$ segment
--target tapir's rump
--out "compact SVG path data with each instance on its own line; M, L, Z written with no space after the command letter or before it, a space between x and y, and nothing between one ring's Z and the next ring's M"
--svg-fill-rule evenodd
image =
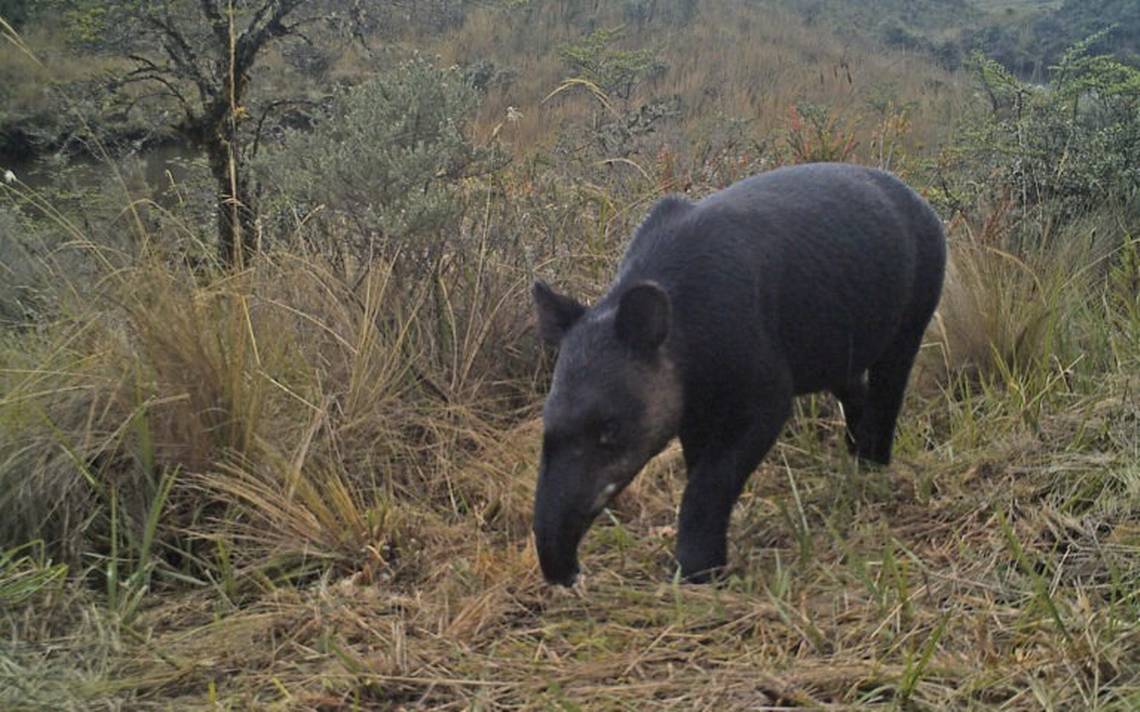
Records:
M698 581L724 566L727 522L740 488L779 434L794 395L829 390L844 406L851 449L864 460L889 463L895 424L910 368L941 293L947 249L940 220L921 197L889 173L845 164L812 164L779 169L749 178L694 203L678 196L661 199L638 228L609 291L590 309L537 283L535 300L543 336L561 347L544 413L543 458L536 498L535 531L544 572L551 581L568 582L577 571L576 546L602 505L633 478L644 463L678 435L689 466L689 482L681 505L677 555L684 576Z

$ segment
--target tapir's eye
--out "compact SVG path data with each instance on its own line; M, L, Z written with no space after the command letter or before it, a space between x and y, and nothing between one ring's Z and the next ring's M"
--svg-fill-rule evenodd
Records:
M603 447L609 448L616 447L620 433L619 425L617 420L603 420L598 431L598 444Z

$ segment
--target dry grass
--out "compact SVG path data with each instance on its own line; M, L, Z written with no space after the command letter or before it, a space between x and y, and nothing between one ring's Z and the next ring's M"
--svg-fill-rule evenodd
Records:
M420 292L398 289L389 269L378 269L353 294L336 285L316 260L285 255L263 260L255 271L207 284L151 259L115 273L106 296L34 340L16 339L4 351L5 486L18 481L23 467L68 486L35 485L24 507L50 520L70 506L80 553L67 579L34 549L0 560L5 622L17 635L0 650L0 704L11 709L656 708L1131 709L1140 699L1140 449L1137 323L1074 308L1096 301L1087 283L1067 280L1047 328L1057 337L1072 318L1099 319L1102 348L1127 360L1074 360L1062 374L1051 358L1002 369L998 357L940 390L912 394L902 423L896 464L883 471L862 471L843 453L841 423L826 399L806 399L781 442L757 472L739 505L731 537L733 572L720 586L688 586L673 582L672 529L684 478L676 447L656 460L588 536L583 554L587 583L577 591L552 590L541 581L528 531L540 425L532 407L507 419L494 413L491 377L479 388L449 388L446 400L424 382L454 384L455 360L442 354ZM952 298L940 316L955 354L991 327L974 312L955 312ZM1099 282L1105 310L1128 293ZM510 323L526 303L518 293L498 317ZM20 460L30 447L63 452L55 459ZM40 366L14 368L38 341ZM510 286L518 280L488 272L487 280Z
M501 432L449 478L481 492L505 487L521 496L501 499L497 516L465 516L421 498L399 500L417 561L388 578L360 555L352 576L324 575L298 588L259 577L258 592L238 607L211 591L162 594L128 625L105 622L106 649L92 648L89 626L19 645L8 704L128 705L133 709L197 707L307 709L374 708L759 708L765 706L841 707L1130 709L1140 694L1136 589L1140 543L1135 396L1086 398L1043 423L1039 434L1015 427L997 440L952 449L953 435L932 451L905 450L894 468L882 473L853 472L826 421L824 442L807 452L790 436L772 453L742 500L733 534L735 572L720 588L670 584L670 525L681 482L676 450L658 460L587 540L585 591L554 591L542 584L524 528L537 439L536 422ZM100 669L86 683L60 688L59 667L37 663L37 656L76 659ZM302 496L270 526L284 532L306 507ZM938 427L913 411L906 432ZM1100 431L1103 445L1089 446L1088 429ZM244 479L234 478L221 491L242 489ZM1136 382L1112 385L1134 394Z
M805 25L799 14L774 4L756 8L735 2L705 2L691 23L681 26L627 32L628 47L655 47L670 69L664 76L643 86L633 102L655 96L681 96L685 139L690 143L700 143L709 117L736 117L747 121L752 135L774 141L786 127L789 107L799 104L819 105L847 118L858 129L859 155L867 162L875 155L876 132L886 112L905 110L917 128L906 135L905 150L919 152L937 143L962 110L962 92L952 77L923 58L902 52L882 54ZM493 90L482 106L479 124L484 135L503 122L509 105L523 113L519 122L504 126L502 136L523 155L547 148L562 129L587 124L599 109L586 92L552 101L542 100L569 75L554 48L581 38L583 30L554 13L486 8L473 10L462 28L433 47L445 63L464 63L487 58L518 73L510 86ZM616 27L624 23L616 4L601 6L596 19L600 26Z
M112 67L113 63L88 57L75 57L72 53L56 51L64 42L55 32L39 30L23 34L19 45L8 38L15 36L3 31L0 46L0 78L5 88L1 95L5 100L4 114L15 117L47 109L44 105L44 94L53 84L89 80ZM44 63L50 63L50 70Z

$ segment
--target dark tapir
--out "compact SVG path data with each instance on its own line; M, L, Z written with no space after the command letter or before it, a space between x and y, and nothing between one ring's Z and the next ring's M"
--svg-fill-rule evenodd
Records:
M541 334L560 348L545 408L541 466L535 502L534 529L541 566L547 581L570 585L578 574L577 547L593 519L675 435L680 437L688 473L678 527L676 555L685 579L702 581L726 564L726 532L732 508L745 482L777 438L790 412L793 395L828 390L843 403L850 447L861 458L886 465L890 459L894 429L910 371L926 327L939 301L946 260L945 238L939 218L919 195L888 173L851 165L817 164L779 169L749 178L694 203L678 196L661 199L638 229L609 291L590 309L537 281L533 290Z

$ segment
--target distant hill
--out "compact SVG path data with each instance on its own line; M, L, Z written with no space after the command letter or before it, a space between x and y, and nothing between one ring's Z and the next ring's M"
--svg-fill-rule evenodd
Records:
M1034 23L1034 34L1041 41L1043 54L1051 61L1055 61L1067 47L1108 27L1115 25L1113 29L1097 47L1100 51L1111 52L1132 63L1140 62L1140 0L1066 0L1060 8L1054 12L1045 14Z
M779 0L782 4L795 10L810 24L823 24L848 37L858 36L891 48L916 51L931 55L946 68L955 69L971 51L980 50L1021 76L1043 79L1066 50L1076 43L1109 27L1115 27L1093 50L1112 53L1127 62L1140 63L1140 0Z

